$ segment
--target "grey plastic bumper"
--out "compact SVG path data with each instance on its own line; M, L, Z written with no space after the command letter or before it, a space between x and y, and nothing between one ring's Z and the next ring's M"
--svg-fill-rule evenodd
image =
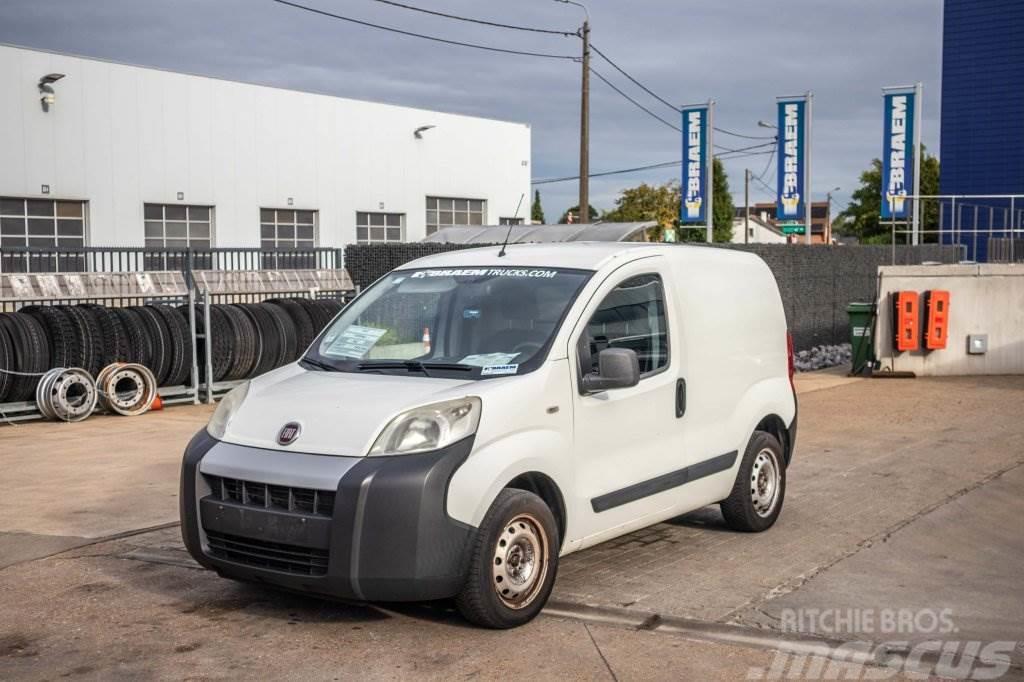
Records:
M357 600L414 601L444 598L455 595L464 584L468 549L475 529L449 518L444 507L450 478L472 450L472 437L431 453L395 457L345 458L247 448L218 442L203 430L195 435L185 451L181 475L181 514L183 541L197 562L227 577L271 584L285 588ZM333 513L330 517L262 508L226 501L208 494L204 473L278 485L295 486L335 490ZM326 557L327 569L323 575L300 575L264 566L240 553L234 561L215 555L207 541L207 533L217 533L244 541L252 540L254 546L271 545L311 551Z

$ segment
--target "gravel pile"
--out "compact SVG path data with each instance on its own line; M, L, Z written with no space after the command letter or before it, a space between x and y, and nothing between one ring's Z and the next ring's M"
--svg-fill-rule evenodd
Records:
M803 350L796 353L795 358L795 366L797 370L802 372L818 370L826 368L850 363L852 356L852 348L849 342L837 345L823 345L814 347L809 350Z

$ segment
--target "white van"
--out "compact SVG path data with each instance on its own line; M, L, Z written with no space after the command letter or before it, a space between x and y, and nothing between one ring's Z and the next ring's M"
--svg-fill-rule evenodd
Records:
M183 458L181 512L185 544L199 563L227 577L348 599L393 601L453 598L466 618L485 627L505 628L525 623L540 611L553 588L559 557L707 505L718 504L730 528L761 532L773 525L781 510L797 426L792 354L778 288L766 263L752 254L698 246L603 243L571 243L453 251L412 261L381 278L346 307L299 360L236 388L222 400L207 428L192 438Z

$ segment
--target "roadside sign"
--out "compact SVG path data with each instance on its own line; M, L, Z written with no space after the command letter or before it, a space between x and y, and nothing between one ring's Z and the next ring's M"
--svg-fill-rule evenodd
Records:
M805 226L802 224L782 224L781 227L783 234L805 234Z

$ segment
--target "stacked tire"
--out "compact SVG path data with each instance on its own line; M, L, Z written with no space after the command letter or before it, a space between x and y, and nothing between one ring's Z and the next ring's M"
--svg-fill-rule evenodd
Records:
M80 368L96 378L102 369L116 362L141 364L152 372L159 386L182 385L189 379L192 362L192 349L187 318L178 310L170 306L158 304L121 308L110 308L93 304L76 305L27 306L14 313L0 313L0 402L32 401L42 373L55 367Z
M254 377L296 360L304 353L314 339L342 308L339 302L332 300L315 300L303 298L278 298L259 303L220 304L210 305L210 319L211 333L203 336L209 338L210 358L213 381L234 381ZM207 343L201 342L198 348L201 375L205 380ZM197 325L201 330L204 325L200 308L197 308Z

